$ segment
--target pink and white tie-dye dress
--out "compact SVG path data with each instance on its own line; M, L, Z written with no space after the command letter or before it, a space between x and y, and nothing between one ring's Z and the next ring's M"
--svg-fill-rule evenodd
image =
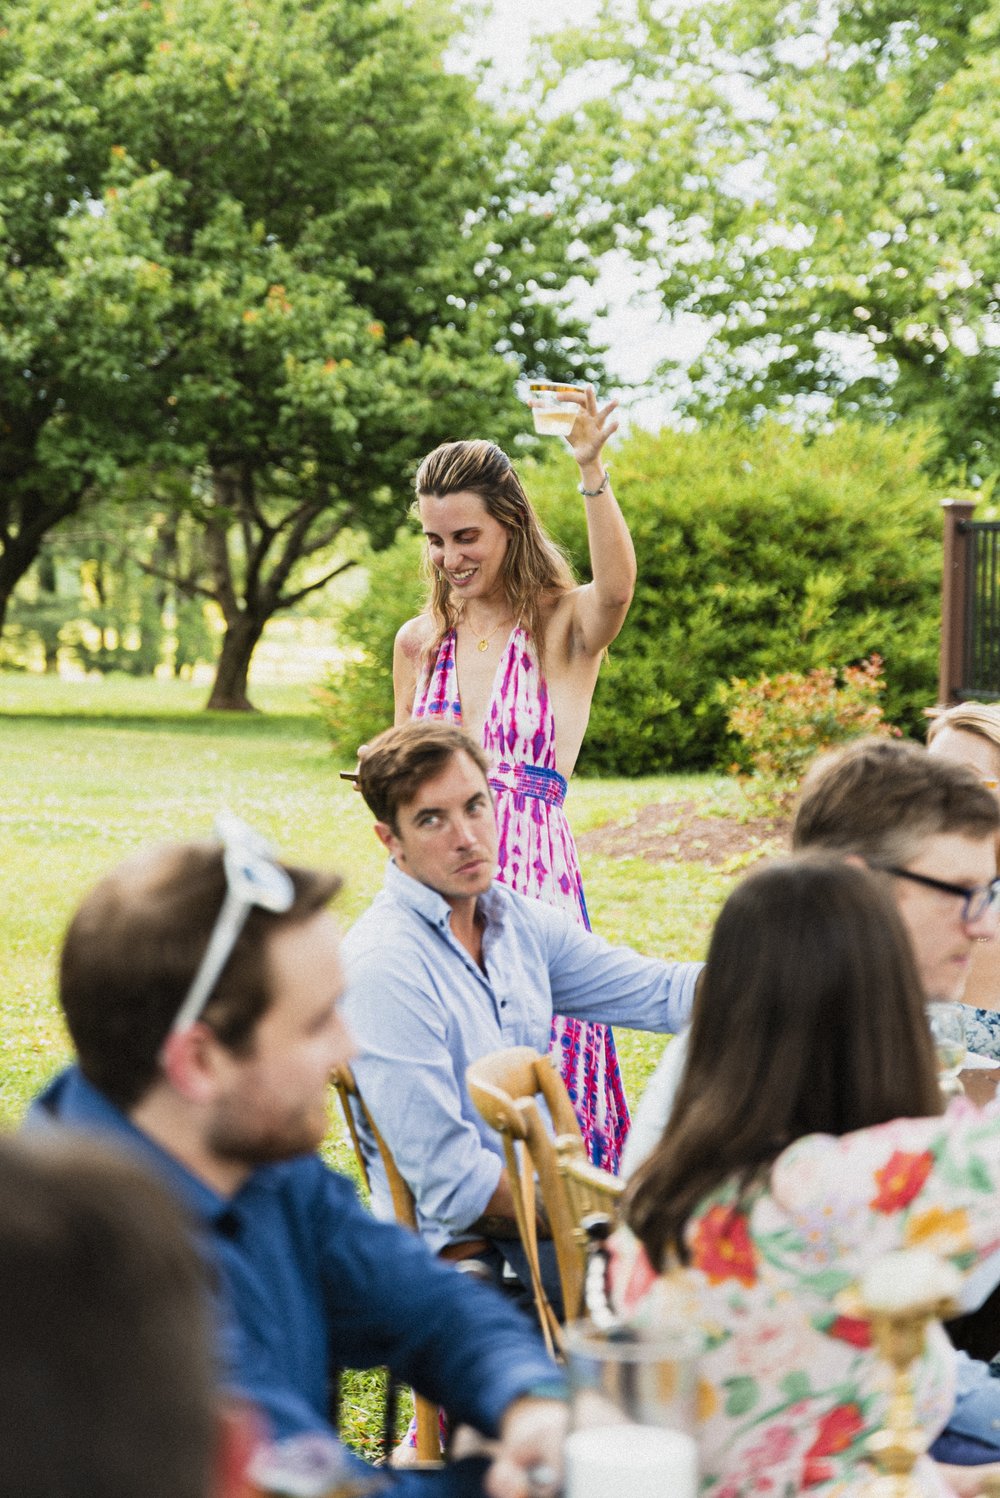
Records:
M565 908L590 929L574 840L563 810L567 784L555 767L555 724L548 691L529 633L518 624L510 635L497 670L483 731L483 745L491 766L490 783L494 791L499 837L498 878L517 892ZM591 1160L616 1173L630 1123L612 1032L605 1025L554 1016L550 1045L572 1100ZM419 679L412 714L463 724L455 658L455 631L445 635L433 664Z

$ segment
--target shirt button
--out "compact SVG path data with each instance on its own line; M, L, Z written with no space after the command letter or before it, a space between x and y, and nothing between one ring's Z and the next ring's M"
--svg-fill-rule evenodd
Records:
M505 1000L501 1000L500 1005L501 1008L506 1008L507 1006L507 1001Z

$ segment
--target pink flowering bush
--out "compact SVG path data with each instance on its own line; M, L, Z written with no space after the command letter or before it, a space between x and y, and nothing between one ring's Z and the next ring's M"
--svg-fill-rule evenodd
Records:
M818 667L804 673L790 672L774 676L762 675L752 682L736 677L719 693L726 709L728 730L739 740L733 773L746 777L746 787L756 810L775 811L783 809L797 788L806 767L817 753L849 740L866 735L899 736L901 731L885 721L880 696L885 689L882 658L874 653L858 665L840 668Z

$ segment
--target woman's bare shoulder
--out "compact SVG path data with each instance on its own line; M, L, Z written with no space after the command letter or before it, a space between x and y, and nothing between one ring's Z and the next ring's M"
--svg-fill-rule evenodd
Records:
M431 640L433 633L433 622L428 614L421 614L405 622L398 631L395 638L396 649L407 659L415 662Z

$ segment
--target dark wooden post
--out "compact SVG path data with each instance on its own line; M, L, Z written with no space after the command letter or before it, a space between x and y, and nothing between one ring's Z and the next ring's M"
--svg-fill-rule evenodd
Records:
M958 700L963 683L968 590L969 585L967 540L960 530L961 525L970 520L975 508L975 502L947 499L941 502L944 515L942 592L938 703L942 706L949 706Z

